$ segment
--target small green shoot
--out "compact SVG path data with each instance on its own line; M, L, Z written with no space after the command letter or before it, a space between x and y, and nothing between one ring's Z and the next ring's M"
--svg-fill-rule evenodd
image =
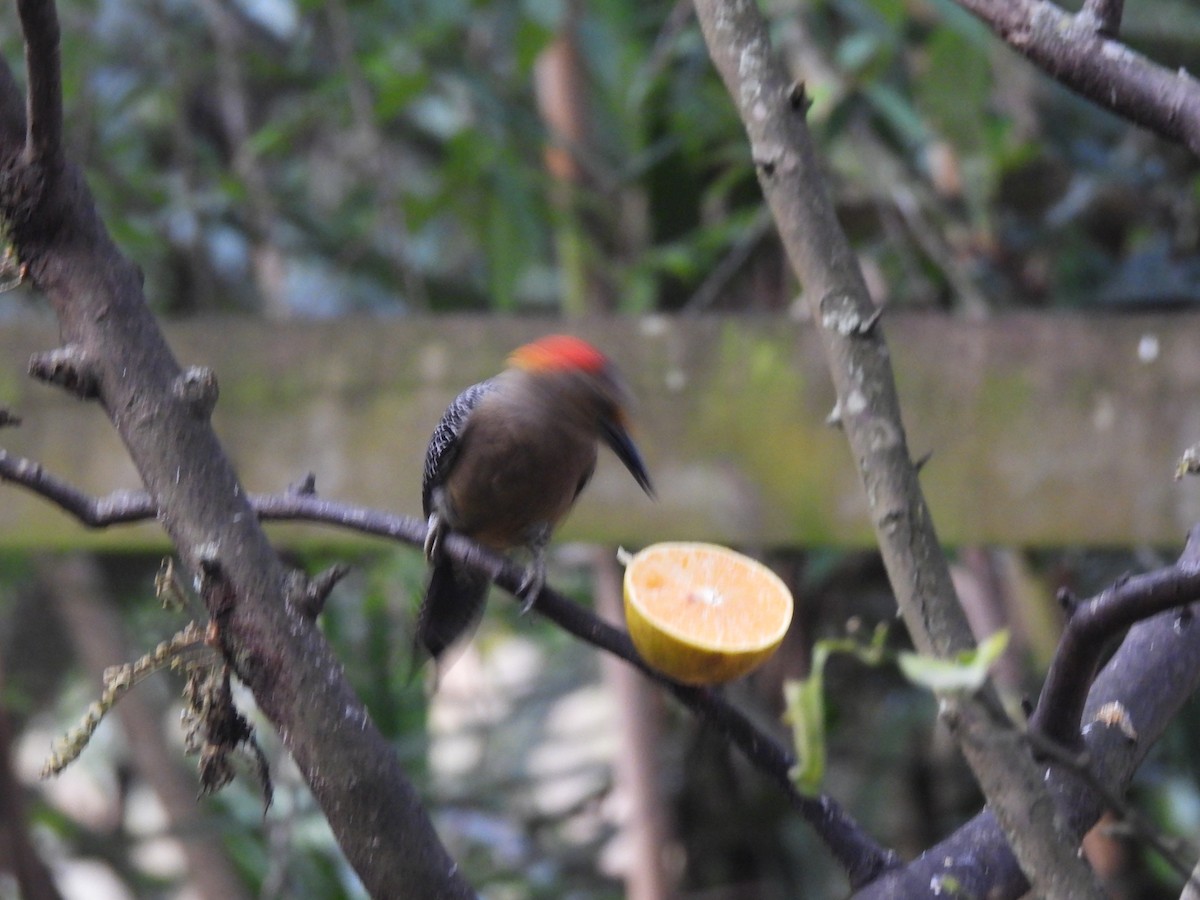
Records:
M897 656L897 662L902 673L909 681L936 693L971 693L980 689L985 682L990 668L1003 653L1008 644L1009 634L1008 630L1001 630L992 634L972 650L962 652L952 659L942 659L909 652L900 652Z
M789 774L801 794L812 797L819 793L826 767L826 714L823 683L824 668L832 653L848 653L870 667L895 661L905 678L916 685L936 693L971 693L983 687L990 668L1008 646L1009 634L1007 630L997 631L980 643L978 647L949 660L935 658L911 652L889 653L886 649L887 626L881 622L876 628L869 642L864 644L853 637L834 638L818 641L814 646L810 673L807 678L787 681L784 686L785 711L783 720L792 727L797 762Z
M852 637L825 639L815 643L809 677L803 679L787 681L784 686L785 710L784 719L792 728L798 762L790 772L793 782L802 793L809 796L817 794L823 781L826 762L825 737L825 709L823 683L823 672L828 658L835 652L852 654L868 665L879 665L884 661L887 626L881 622L876 628L870 642L864 645Z

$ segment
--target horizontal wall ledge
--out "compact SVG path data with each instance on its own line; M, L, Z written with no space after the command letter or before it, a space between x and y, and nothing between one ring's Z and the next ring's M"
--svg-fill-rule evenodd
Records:
M288 322L214 317L167 325L168 338L181 364L209 366L221 386L213 423L250 492L279 492L311 471L322 497L419 516L421 471L426 442L443 409L462 387L495 373L513 347L550 331L570 330L596 343L618 362L638 399L633 428L657 487L658 501L648 499L611 455L604 452L595 478L559 538L637 545L667 539L702 539L742 545L864 546L873 543L861 487L844 436L826 422L835 402L814 325L779 317L610 318L572 322L492 317L447 317ZM976 322L924 314L886 314L882 321L895 365L911 453L928 459L921 475L940 536L947 544L1064 545L1177 544L1200 513L1200 481L1172 478L1181 451L1200 440L1200 316L1008 315ZM57 345L53 325L9 321L0 330L0 404L24 419L20 427L0 430L0 445L96 495L141 486L103 410L26 377L29 356ZM152 524L89 531L48 503L6 483L0 486L0 548L99 547L134 550L165 546L165 536ZM270 526L283 544L356 543L362 538L322 527Z

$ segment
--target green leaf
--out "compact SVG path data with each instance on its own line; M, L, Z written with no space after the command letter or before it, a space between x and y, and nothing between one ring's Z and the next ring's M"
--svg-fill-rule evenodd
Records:
M269 122L250 136L247 142L248 149L256 156L262 157L290 150L295 140L295 130L290 123L280 119Z
M826 662L833 653L838 652L851 654L867 665L878 666L887 659L885 644L888 630L886 624L878 623L869 643L863 645L853 638L837 638L818 641L814 646L810 673L807 678L787 681L784 685L785 710L784 721L791 725L795 749L798 761L788 774L797 788L805 796L813 796L820 792L827 761L825 722L826 718L823 688L823 673Z
M933 123L937 130L965 150L978 150L982 148L992 86L991 64L983 50L973 45L969 38L949 28L938 28L928 41L929 71L916 87L915 96L918 107Z
M922 146L930 140L930 131L920 114L907 98L890 85L878 83L865 86L863 93L873 107L892 130L904 143L916 146Z
M511 211L506 204L503 192L498 190L492 197L487 208L487 228L485 238L489 268L489 286L495 310L510 312L516 307L516 285L521 271L522 249L518 233L512 221Z
M972 692L978 690L985 682L990 668L1007 647L1010 633L1006 630L999 630L982 642L973 650L962 653L952 660L940 659L913 653L903 652L898 655L897 661L902 673L911 682L935 692Z
M798 761L788 774L799 791L808 797L819 793L826 765L825 714L822 673L824 658L814 655L813 670L808 678L785 682L784 693L786 709L784 720L792 726L794 744Z
M521 72L528 74L532 71L539 55L548 45L554 37L554 32L543 23L528 17L522 17L517 24L513 45L517 64Z
M871 0L871 5L883 19L887 25L898 33L903 24L908 13L904 0Z
M838 45L835 55L835 59L839 67L850 72L859 72L866 68L881 51L880 40L878 36L869 32L864 31L850 35Z
M386 77L378 79L376 86L376 93L374 105L375 113L379 120L388 120L398 115L417 97L429 90L430 82L428 73L424 71L397 71L393 69L386 73Z

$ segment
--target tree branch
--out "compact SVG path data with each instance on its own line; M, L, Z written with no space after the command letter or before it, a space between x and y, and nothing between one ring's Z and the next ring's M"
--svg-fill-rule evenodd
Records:
M1122 791L1143 759L1200 684L1200 623L1192 616L1181 618L1177 611L1167 611L1135 625L1092 685L1084 710L1083 751L1092 762L1092 776ZM984 810L945 839L902 868L892 870L854 896L860 900L932 896L931 884L956 884L963 895L1014 898L1024 896L1030 887L990 808ZM1070 770L1055 766L1047 771L1047 783L1076 832L1083 833L1096 823L1103 811L1103 800ZM1100 712L1114 702L1127 712L1135 739Z
M62 480L46 472L40 464L0 449L0 480L21 485L53 502L90 528L106 527L110 525L143 521L156 515L157 507L146 491L119 491L102 498L94 498Z
M1058 81L1098 105L1165 138L1184 144L1194 153L1200 156L1200 82L1182 69L1172 72L1106 36L1116 33L1123 4L1117 0L1090 0L1077 15L1069 14L1048 0L955 0L958 4L980 18L1008 45Z
M611 625L550 587L544 587L532 607L570 634L625 661L672 693L683 705L714 728L744 754L751 763L784 790L792 804L813 827L848 873L852 886L861 887L898 863L898 857L869 837L832 797L824 795L814 798L799 794L789 774L797 759L790 751L726 700L719 690L683 686L643 663L626 632ZM248 496L249 504L262 521L300 521L332 525L421 547L425 540L426 524L412 517L324 500L315 495L311 475L285 494ZM40 465L0 450L0 480L15 483L50 500L91 528L147 520L157 515L152 499L143 492L121 492L95 499L45 472ZM482 571L516 600L525 602L518 593L526 573L523 567L459 535L448 535L442 549L451 558ZM325 577L335 579L345 573L335 567ZM311 613L314 605L306 601L303 608ZM312 583L320 591L320 577Z
M61 94L60 31L54 3L43 0L18 0L17 7L25 40L28 83L27 113L28 129L26 149L27 162L38 165L46 174L56 178L63 165L62 132L63 115Z
M695 0L708 49L746 128L761 188L773 214L783 244L816 320L838 398L835 416L843 426L857 462L880 548L903 617L917 649L941 656L952 655L974 644L955 592L907 446L889 354L853 251L837 220L804 118L808 103L802 86L792 82L772 51L765 21L753 0ZM1050 897L1101 896L1093 874L1075 852L1079 837L1069 832L1047 793L1040 768L987 698L943 698L944 715L1021 861L1039 891Z
M1080 725L1089 687L1110 642L1127 628L1162 611L1181 608L1200 599L1200 524L1191 530L1183 553L1174 565L1120 581L1086 602L1074 605L1045 681L1037 707L1031 717L1029 727L1057 744L1074 749L1080 746Z
M1200 888L1200 881L1195 879L1187 861L1195 857L1194 851L1184 854L1188 849L1183 841L1167 839L1157 823L1140 813L1123 795L1123 788L1119 790L1096 776L1091 770L1091 761L1086 751L1074 752L1032 730L1027 735L1032 745L1040 755L1053 760L1077 773L1097 795L1107 809L1115 814L1136 840L1147 844L1185 881L1195 888Z
M438 839L416 791L399 766L394 750L371 720L319 630L287 601L287 571L271 547L203 410L206 392L191 398L183 375L146 304L139 270L118 251L99 218L81 173L71 164L60 163L57 29L51 0L20 0L31 86L28 140L17 85L6 63L0 65L0 210L19 258L56 313L63 341L88 360L96 395L125 444L164 526L186 567L199 576L202 564L222 575L221 590L212 593L222 650L286 745L311 788L347 858L373 896L467 898L475 895Z
M1107 805L1091 784L1098 781L1121 793L1141 761L1200 683L1200 628L1194 608L1174 608L1198 598L1197 571L1200 567L1200 524L1193 526L1181 556L1173 567L1118 582L1090 601L1076 606L1029 725L1031 733L1080 752L1090 763L1090 774L1082 778L1071 767L1050 769L1048 776L1051 792L1061 799L1072 828L1081 834L1093 826ZM1018 898L1029 886L991 811L985 810L945 840L903 868L890 871L858 895L863 900L923 895L939 880L956 883L965 894ZM1139 618L1094 683L1090 679L1110 637ZM1103 711L1115 706L1127 720L1117 721ZM988 867L979 867L978 859L988 859Z

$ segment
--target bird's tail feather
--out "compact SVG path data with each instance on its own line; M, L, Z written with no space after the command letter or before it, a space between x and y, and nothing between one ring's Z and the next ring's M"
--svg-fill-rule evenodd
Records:
M450 646L473 631L481 618L491 581L486 575L447 559L434 562L429 583L417 621L414 639L414 662L418 657L422 649L436 662Z

